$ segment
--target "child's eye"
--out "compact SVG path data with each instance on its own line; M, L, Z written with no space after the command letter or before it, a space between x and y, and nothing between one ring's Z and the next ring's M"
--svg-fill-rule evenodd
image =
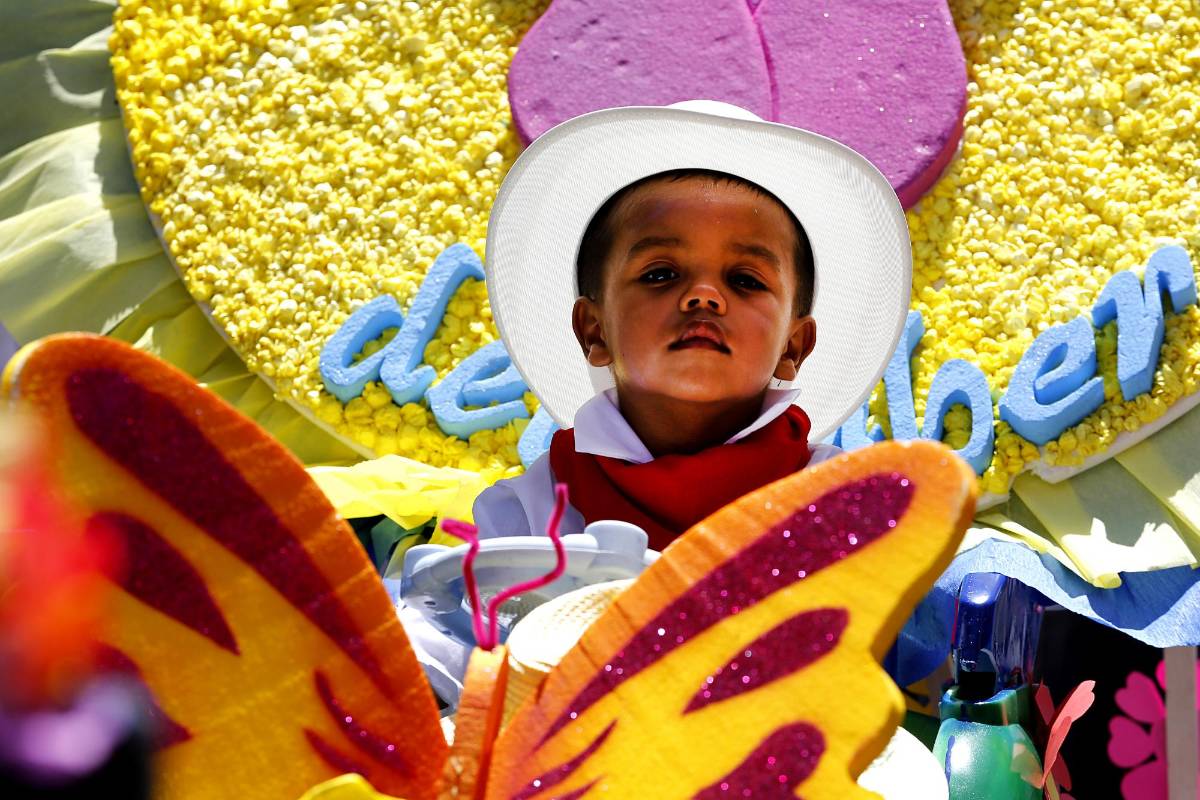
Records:
M735 287L750 290L760 290L768 288L764 283L748 273L737 273L731 278L731 282Z
M639 282L653 284L662 283L673 279L679 275L672 267L665 265L656 265L642 273L639 277Z

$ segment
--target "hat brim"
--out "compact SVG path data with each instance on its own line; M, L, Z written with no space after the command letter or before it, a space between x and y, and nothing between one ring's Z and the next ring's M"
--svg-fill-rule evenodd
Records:
M672 169L699 168L727 172L757 183L787 204L804 227L813 249L816 281L812 314L817 324L817 346L800 369L794 385L800 390L796 402L809 414L813 441L825 438L865 401L881 376L903 330L911 293L911 246L903 208L885 177L865 158L843 144L810 132L770 122L729 118L679 108L629 107L596 111L566 121L536 139L516 161L500 189L489 220L484 266L494 320L524 381L559 425L571 428L576 411L602 387L604 378L588 367L571 329L571 310L577 298L575 259L583 232L597 209L617 190L644 177Z

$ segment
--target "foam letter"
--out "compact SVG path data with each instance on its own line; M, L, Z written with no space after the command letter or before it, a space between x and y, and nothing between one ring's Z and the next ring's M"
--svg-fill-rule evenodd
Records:
M427 391L426 398L438 425L444 433L464 440L477 431L498 428L517 418L527 418L529 414L521 397L527 388L516 371L511 369L512 362L502 343L497 341L484 346L465 359L438 384ZM482 405L508 397L518 398L490 406L467 410L467 395ZM508 375L507 383L497 383L488 379ZM484 392L479 387L491 384L491 393Z
M873 425L870 430L865 429L869 413L869 403L865 403L843 423L829 443L848 451L871 445L884 439L883 430L877 425Z
M928 396L922 432L923 438L940 441L943 434L944 417L952 405L960 404L969 407L971 415L971 436L966 445L956 452L970 464L977 474L982 474L991 462L994 442L994 421L990 389L984 374L976 365L961 359L952 359L943 364L934 378Z
M1176 314L1186 306L1197 302L1195 276L1186 250L1178 246L1169 246L1158 249L1151 257L1145 271L1144 289L1132 271L1123 271L1113 276L1103 290L1092 312L1093 323L1099 328L1116 318L1118 328L1118 378L1123 398L1127 401L1151 390L1165 331L1162 292L1166 290Z
M884 381L892 440L909 440L919 438L915 417L915 405L912 391L911 358L925 331L923 320L919 312L911 310L907 316L903 334L885 370Z
M360 352L366 343L379 337L386 328L403 326L404 318L395 299L390 296L380 296L355 311L328 341L320 353L319 368L326 389L343 403L361 395L366 383L379 378L382 363L396 347L399 335L377 352L355 364L351 363L355 355Z
M1044 444L1060 435L1066 428L1079 422L1104 402L1103 381L1096 373L1096 352L1093 328L1084 317L1077 317L1069 322L1051 327L1036 338L1015 369L1006 392L999 405L1001 419L1009 423L1019 435L1039 445Z
M523 466L527 468L549 449L552 438L558 427L549 413L543 408L539 408L525 429L520 438L517 445L518 455Z
M395 402L400 405L416 401L432 383L436 374L431 366L420 364L427 346L443 317L450 298L467 278L484 279L484 274L479 259L470 247L462 243L452 245L442 252L431 267L408 311L407 321L389 347L380 371L381 378Z

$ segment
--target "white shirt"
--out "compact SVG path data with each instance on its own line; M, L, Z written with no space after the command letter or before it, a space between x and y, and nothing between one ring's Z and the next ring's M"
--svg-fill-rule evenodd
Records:
M543 535L553 507L555 479L549 461L549 453L545 453L520 476L501 481L484 491L473 504L473 515L481 537ZM637 465L652 461L653 457L618 409L615 388L594 396L577 411L574 422L575 452L620 459ZM726 444L736 442L759 430L784 413L793 402L798 392L794 389L769 389L764 400L763 409L754 422L728 439ZM561 525L562 534L581 532L585 525L582 515L573 507L568 506ZM810 444L810 466L841 453L839 448L823 443Z

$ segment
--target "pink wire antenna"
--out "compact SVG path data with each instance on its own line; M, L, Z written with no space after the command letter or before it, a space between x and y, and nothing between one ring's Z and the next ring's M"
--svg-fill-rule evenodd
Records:
M568 501L568 492L565 484L558 482L555 486L555 505L547 524L546 533L553 543L556 559L554 569L539 578L517 584L499 592L487 604L487 625L485 629L480 597L474 571L474 562L481 546L477 526L453 518L444 520L442 526L445 531L467 542L469 547L463 563L464 580L472 608L472 624L477 646L486 651L491 651L499 642L497 611L502 604L514 596L540 588L553 582L566 571L566 555L559 528Z

